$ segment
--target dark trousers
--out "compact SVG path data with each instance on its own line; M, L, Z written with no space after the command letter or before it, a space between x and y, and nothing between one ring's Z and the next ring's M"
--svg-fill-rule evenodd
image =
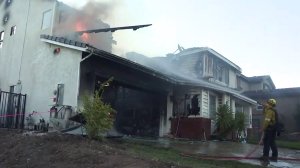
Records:
M263 155L264 156L270 157L269 156L269 152L271 147L272 153L272 157L278 157L278 153L277 146L275 140L276 136L276 132L275 129L269 129L269 128L265 131L264 135L263 144L264 142Z

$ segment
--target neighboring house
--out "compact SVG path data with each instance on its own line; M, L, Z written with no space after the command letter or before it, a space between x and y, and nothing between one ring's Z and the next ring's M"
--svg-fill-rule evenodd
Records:
M266 102L269 98L273 98L276 99L277 103L276 108L278 112L280 120L283 124L284 124L287 135L288 133L299 132L300 130L299 122L298 122L300 114L300 88L284 88L284 89L262 90L252 91L248 91L244 93L247 96L259 102ZM253 110L253 123L254 133L258 133L258 129L261 128L262 120L262 112L263 108L262 105L258 105L256 109Z
M276 88L270 76L269 75L263 76L259 76L247 77L243 75L240 75L237 80L237 89L242 92L249 91L266 90L272 90L276 89Z
M255 100L259 103L253 110L253 135L259 138L260 134L258 131L261 127L263 116L262 112L263 108L262 104L266 102L269 98L274 98L277 102L276 108L278 112L280 120L285 126L286 134L290 134L291 133L300 131L300 126L297 120L300 115L300 88L290 88L276 89L276 88L270 76L259 76L249 77L241 76L241 83L243 95ZM290 136L286 138L290 138Z

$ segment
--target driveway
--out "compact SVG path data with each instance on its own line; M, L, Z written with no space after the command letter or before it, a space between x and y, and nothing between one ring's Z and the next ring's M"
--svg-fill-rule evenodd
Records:
M223 141L208 141L204 142L200 141L184 141L167 139L149 140L133 138L130 138L131 140L144 142L145 143L150 143L156 146L163 147L169 147L188 154L203 156L212 156L216 157L220 156L231 157L242 157L247 156L254 157L258 157L262 156L262 150L263 146L254 145L252 144L242 143ZM300 161L278 160L278 162L272 162L270 167L291 168L300 168ZM283 148L279 148L279 157L286 158L300 159L300 150L294 150ZM257 160L250 160L242 159L238 161L256 165L260 165L260 162ZM271 150L270 153L271 155Z

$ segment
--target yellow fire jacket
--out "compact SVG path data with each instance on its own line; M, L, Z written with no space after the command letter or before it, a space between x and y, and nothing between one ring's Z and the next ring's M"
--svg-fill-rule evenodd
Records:
M274 125L276 121L275 118L275 110L271 107L265 107L264 111L263 112L264 116L263 127L264 132L266 130L268 126L270 126Z

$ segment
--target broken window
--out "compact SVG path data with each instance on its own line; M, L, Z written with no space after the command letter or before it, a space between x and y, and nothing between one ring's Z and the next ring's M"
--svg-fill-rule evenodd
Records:
M218 61L214 67L214 78L219 81L224 83L229 84L229 69L226 67L227 66Z
M42 30L49 28L51 26L52 18L52 10L47 10L49 11L45 11L43 14L42 26Z
M16 32L16 26L12 26L11 29L10 36L14 35Z
M1 31L0 34L0 47L1 49L3 45L4 35L4 31Z

